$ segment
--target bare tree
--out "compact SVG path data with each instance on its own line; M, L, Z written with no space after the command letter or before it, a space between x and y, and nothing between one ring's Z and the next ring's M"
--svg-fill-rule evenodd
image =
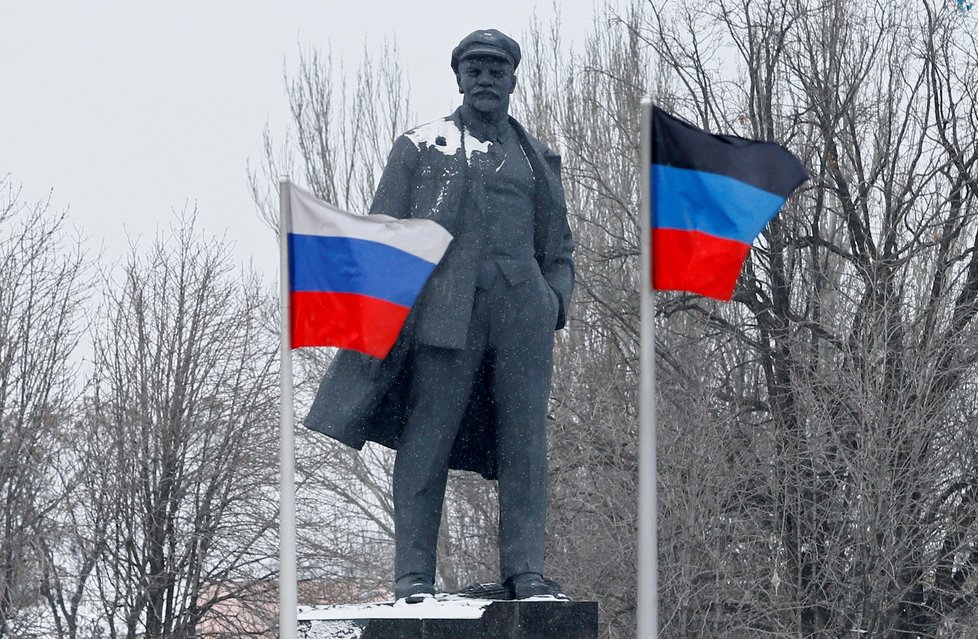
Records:
M411 124L414 116L410 108L409 90L400 65L396 42L386 42L375 58L367 49L351 81L342 63L334 64L332 53L322 54L316 50L300 52L296 72L284 76L291 118L284 141L279 148L267 126L263 136L265 153L260 166L248 170L249 184L261 218L274 230L278 227L277 177L286 172L318 197L352 212L366 212L369 208L378 179L393 140Z
M77 609L82 605L104 635L112 637L194 637L201 622L222 614L224 600L260 606L275 572L276 405L275 342L262 326L272 307L256 276L233 274L223 242L200 239L191 215L180 218L168 237L160 237L145 256L133 250L119 283L109 280L101 321L94 329L94 380L82 414L75 424L80 441L74 448L76 462L85 464L85 472L63 521L71 526L59 547L70 554L51 552L52 565L48 571L51 609L63 636L77 637ZM218 619L224 631L254 631L252 617Z
M943 636L970 619L975 503L969 493L974 475L973 366L967 341L973 326L971 280L974 246L974 40L946 8L897 4L882 8L831 2L815 6L789 2L721 3L714 12L688 6L654 8L630 29L664 61L670 82L662 87L661 100L702 125L790 144L813 170L813 183L768 229L731 306L721 307L679 294L665 298L663 327L670 353L678 349L700 356L665 359L667 376L707 383L699 401L688 402L689 390L661 389L660 404L681 406L674 418L706 427L727 449L717 449L691 428L664 441L690 453L713 451L701 476L689 478L690 460L663 454L663 490L683 499L665 503L682 521L708 525L693 531L663 523L664 551L684 570L663 569L669 634L834 636L850 630L873 636Z
M86 265L78 243L68 243L63 227L64 214L53 214L47 201L32 203L23 201L20 191L6 177L0 178L0 505L0 636L24 636L31 631L43 607L37 574L43 560L37 549L50 531L46 524L51 512L64 502L64 476L56 463L59 449L64 440L63 425L71 419L78 387L74 383L74 366L70 357L79 340L79 309L87 294Z

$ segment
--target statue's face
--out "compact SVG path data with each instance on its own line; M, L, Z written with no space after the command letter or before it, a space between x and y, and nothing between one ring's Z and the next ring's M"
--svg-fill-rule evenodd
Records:
M509 97L516 87L516 78L512 64L504 59L488 56L477 56L462 60L459 64L457 76L459 91L464 95L463 104L490 118L495 118L508 113Z

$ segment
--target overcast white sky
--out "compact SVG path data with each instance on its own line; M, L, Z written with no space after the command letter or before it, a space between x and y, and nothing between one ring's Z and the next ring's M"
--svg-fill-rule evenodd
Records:
M484 3L465 0L303 0L299 1L209 0L157 2L121 0L83 2L0 0L0 175L9 174L28 200L44 199L52 188L54 209L69 209L69 224L81 231L92 254L102 249L105 260L116 260L128 250L129 237L145 243L174 220L171 211L197 204L201 226L209 233L228 233L239 261L253 259L269 283L274 283L277 259L273 234L258 221L247 187L246 161L260 159L262 130L267 120L274 132L283 132L288 120L282 68L294 68L299 48L332 49L333 55L355 69L365 45L380 48L386 35L396 37L411 87L412 101L420 123L446 114L459 100L449 65L450 50L472 29L495 27L520 40L534 10L546 25L554 13L550 0L492 0ZM579 46L593 23L592 0L563 1L560 11L565 40Z

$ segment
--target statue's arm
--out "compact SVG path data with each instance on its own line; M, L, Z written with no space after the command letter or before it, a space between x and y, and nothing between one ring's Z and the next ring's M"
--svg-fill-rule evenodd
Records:
M567 210L562 189L560 189L560 200L558 204L558 211L555 212L560 236L559 249L554 259L547 265L543 274L546 281L556 294L558 299L558 313L555 331L563 328L566 322L566 317L574 286L575 274L573 257L574 243L567 217ZM555 154L548 154L546 159L554 173L560 180L560 157Z
M399 218L407 218L411 209L414 179L420 156L419 148L407 136L403 135L396 139L376 190L370 210L371 214L380 213Z
M558 217L563 228L559 252L543 274L545 279L556 294L558 299L558 315L555 330L563 328L566 322L566 316L574 285L575 278L573 256L574 244L566 218L566 207Z

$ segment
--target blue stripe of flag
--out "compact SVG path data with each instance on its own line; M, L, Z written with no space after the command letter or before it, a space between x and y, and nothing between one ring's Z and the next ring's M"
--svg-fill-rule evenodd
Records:
M385 244L354 238L289 234L288 239L290 262L290 291L355 293L406 306L411 306L436 265L411 254Z
M784 203L785 198L724 175L655 164L652 167L652 186L654 194L653 227L703 232L719 237L744 243L751 244Z

